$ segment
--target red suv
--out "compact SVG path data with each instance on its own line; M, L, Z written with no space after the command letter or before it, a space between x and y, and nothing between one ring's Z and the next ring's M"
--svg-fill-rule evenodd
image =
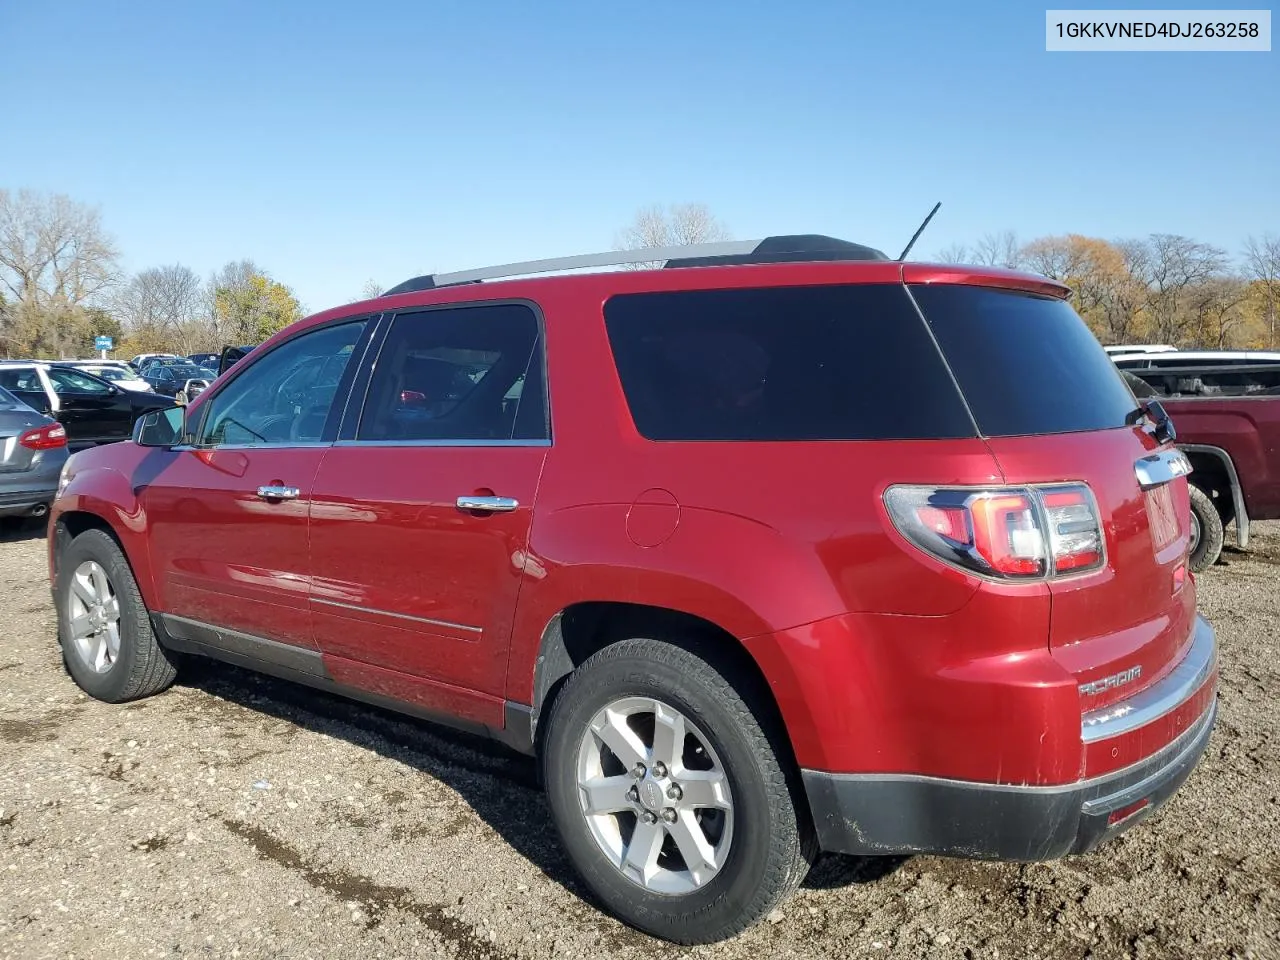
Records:
M474 282L605 262L602 256L415 279L379 298L305 318L258 347L186 408L145 416L131 441L75 455L51 515L50 558L62 650L71 676L89 694L112 703L157 692L173 681L180 654L201 654L486 734L538 757L552 813L572 862L602 903L633 926L680 943L724 939L766 914L800 883L817 851L1038 860L1087 851L1158 808L1192 772L1214 726L1217 674L1214 632L1195 612L1186 461L1157 402L1142 408L1054 281L993 269L904 263L854 243L805 237L638 254L664 268Z

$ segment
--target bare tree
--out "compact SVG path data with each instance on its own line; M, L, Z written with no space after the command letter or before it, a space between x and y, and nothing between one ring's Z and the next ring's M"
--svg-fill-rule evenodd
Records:
M655 205L639 210L634 219L619 235L617 247L624 250L634 250L706 243L727 240L731 237L729 230L703 203L686 203L665 208ZM644 263L629 266L638 269L659 265Z
M975 255L965 243L954 243L940 250L937 256L937 260L942 263L969 264L975 262Z
M118 279L117 250L101 225L99 211L62 195L43 195L24 190L15 194L0 188L0 288L12 302L5 308L2 331L6 351L64 356L81 351L91 323L88 311Z
M972 252L972 263L994 266L1010 269L1020 269L1024 263L1023 248L1013 231L1007 230L996 233L987 233L976 243Z
M1146 305L1155 333L1163 343L1178 344L1185 340L1198 319L1189 301L1189 295L1194 288L1217 278L1225 272L1227 257L1222 249L1178 235L1156 234L1150 237L1146 245L1146 255L1138 265L1141 271L1139 276L1147 286Z
M133 277L116 298L116 309L130 333L159 337L185 355L203 347L212 346L207 302L203 285L193 270L181 265L170 265L144 270Z
M1234 345L1234 332L1244 324L1245 316L1242 307L1248 297L1248 283L1239 276L1224 275L1212 278L1191 288L1187 296L1187 309L1194 317L1194 327L1198 344L1202 346L1214 346L1218 349L1227 349Z
M361 290L361 294L360 299L365 300L374 299L382 295L385 288L371 277L366 281Z
M46 306L52 304L83 305L106 290L118 277L117 250L102 228L98 211L61 195L43 196L24 189L15 195L0 189L0 279L15 301Z
M1265 302L1265 321L1268 331L1268 346L1275 350L1277 343L1277 316L1280 311L1280 236L1267 233L1260 238L1248 237L1245 246L1245 267L1248 278L1261 285Z

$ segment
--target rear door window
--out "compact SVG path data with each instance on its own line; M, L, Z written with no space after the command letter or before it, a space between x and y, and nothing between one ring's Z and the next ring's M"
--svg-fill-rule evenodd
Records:
M638 432L647 439L663 441L712 440L778 441L920 439L972 437L974 426L928 332L902 286L885 284L781 287L629 294L612 297L604 307L606 326L621 383Z
M538 317L529 306L517 303L479 304L404 313L395 317L374 367L356 439L384 443L430 442L437 443L543 440L549 438L544 393L542 337Z
M1091 431L1123 427L1134 408L1134 398L1110 357L1069 303L1054 298L978 286L940 284L915 286L911 288L965 396L981 434L988 437L1005 437Z

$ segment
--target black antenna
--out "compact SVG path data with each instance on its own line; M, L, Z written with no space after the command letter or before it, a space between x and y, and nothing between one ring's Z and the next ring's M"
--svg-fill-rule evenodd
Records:
M933 208L920 226L916 231L900 255L897 259L899 262L904 261L907 255L941 206L941 202L937 202Z

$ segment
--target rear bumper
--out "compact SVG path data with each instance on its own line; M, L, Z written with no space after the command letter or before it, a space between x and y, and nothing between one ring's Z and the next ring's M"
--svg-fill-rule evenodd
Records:
M42 508L47 508L56 496L56 486L46 489L39 488L22 490L0 490L0 516L26 515Z
M1054 786L1019 786L907 775L837 774L805 769L803 779L821 846L826 851L862 855L931 853L982 859L1037 861L1086 852L1145 818L1176 792L1195 767L1207 746L1216 718L1216 646L1211 626L1198 618L1195 642L1180 668L1128 704L1116 704L1105 720L1087 714L1082 725L1082 741L1099 743L1099 727L1113 727L1107 733L1121 736L1159 723L1195 701L1206 700L1206 707L1170 742L1143 759L1107 775Z

